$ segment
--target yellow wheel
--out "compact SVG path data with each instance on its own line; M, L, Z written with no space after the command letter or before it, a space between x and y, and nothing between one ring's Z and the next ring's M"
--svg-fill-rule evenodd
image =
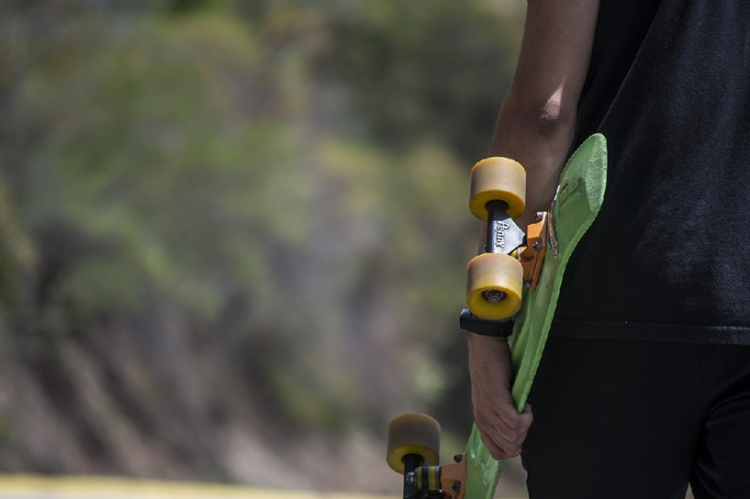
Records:
M522 214L525 208L526 175L525 170L520 164L510 159L498 157L493 157L482 160L473 166L471 173L470 212L483 221L487 221L487 216L486 204L491 201L503 201L508 207L507 212L511 218L516 218Z
M420 455L424 461L423 465L434 466L439 465L439 453L441 434L441 429L439 423L431 417L423 414L407 413L394 418L390 423L388 431L388 445L386 461L392 470L404 475L404 467L403 458L410 454Z
M497 253L484 253L477 256L470 261L467 268L467 307L478 317L489 320L503 320L512 317L521 307L523 279L523 269L521 263L513 256Z

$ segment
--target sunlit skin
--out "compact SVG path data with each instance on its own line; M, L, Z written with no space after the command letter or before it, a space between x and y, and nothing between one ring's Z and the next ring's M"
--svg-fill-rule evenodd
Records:
M599 0L572 0L563 2L552 0L529 0L520 56L513 81L499 113L489 155L509 157L525 166L527 176L526 209L518 221L523 228L533 221L535 213L546 210L553 199L559 177L574 136L577 104L584 83L590 60L599 5ZM469 364L475 420L485 445L496 460L518 456L533 420L532 410L528 404L519 415L510 393L511 371L510 352L506 339L482 336L468 333Z

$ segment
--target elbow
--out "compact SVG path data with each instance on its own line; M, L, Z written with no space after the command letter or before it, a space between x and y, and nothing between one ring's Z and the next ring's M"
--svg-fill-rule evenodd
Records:
M564 108L560 100L556 95L536 106L530 106L527 112L526 120L529 122L528 125L535 130L536 134L542 137L551 138L557 136L573 127L575 122L575 111Z
M514 100L510 98L505 102L504 109L499 118L518 131L541 140L568 140L572 139L577 113L577 102L565 101L558 90L550 96L534 99Z

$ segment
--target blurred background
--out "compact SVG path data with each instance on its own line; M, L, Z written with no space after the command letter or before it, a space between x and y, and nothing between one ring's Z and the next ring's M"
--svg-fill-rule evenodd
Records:
M244 484L295 489L395 492L401 479L384 464L387 421L403 411L427 411L443 423L445 455L460 452L471 426L471 411L463 335L457 328L457 314L463 303L465 264L475 251L477 225L467 210L468 169L486 154L496 114L509 83L520 41L525 2L514 0L2 0L0 8L0 473L102 475ZM517 487L523 478L511 467L506 487Z

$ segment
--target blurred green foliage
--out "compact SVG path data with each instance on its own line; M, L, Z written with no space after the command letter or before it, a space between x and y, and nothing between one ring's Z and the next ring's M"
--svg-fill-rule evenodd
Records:
M318 69L323 78L343 84L353 95L357 112L368 124L363 133L383 147L405 149L422 140L431 140L470 159L481 155L486 151L492 124L515 62L514 44L520 39L520 25L514 23L517 3L496 2L491 11L490 2L471 1L467 2L374 2L358 1L353 7L337 9L330 24L329 45Z
M1 7L0 92L0 232L3 342L20 358L37 359L61 354L61 342L93 342L115 322L159 332L166 321L186 325L177 343L148 339L148 354L178 359L183 349L216 351L223 360L196 367L192 358L168 363L175 376L196 369L235 371L259 398L255 410L302 428L341 432L355 425L378 431L397 410L436 410L450 424L463 429L470 418L460 335L454 326L463 295L463 265L474 249L474 225L466 209L467 171L485 152L517 50L522 5L509 1L292 0L248 1L197 0L60 2L11 2ZM109 374L127 387L127 376L114 370Z

